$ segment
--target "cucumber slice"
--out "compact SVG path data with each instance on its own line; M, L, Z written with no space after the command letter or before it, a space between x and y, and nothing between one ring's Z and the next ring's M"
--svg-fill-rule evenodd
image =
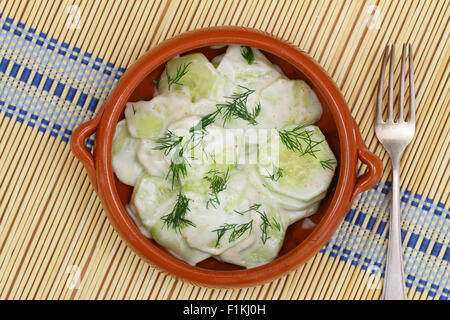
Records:
M112 146L112 167L118 179L123 183L131 186L135 185L137 179L143 170L143 168L136 159L136 151L139 141L130 136L124 119L117 124L114 135Z
M159 221L162 214L171 210L175 203L175 196L180 190L176 188L172 189L171 185L165 178L153 177L145 173L140 176L134 189L130 204L133 211L137 213L143 225L149 229L152 228L155 223Z
M308 132L310 136L310 140L315 143L310 144L300 139L299 140L303 150L311 149L314 150L313 155L309 153L303 154L296 150L295 151L288 149L282 141L279 141L279 154L277 158L267 150L268 143L261 145L259 150L260 162L258 167L260 175L263 176L275 166L283 169L283 176L276 181L266 180L266 184L270 190L274 191L305 202L313 200L317 197L326 192L332 180L336 166L336 159L319 128L315 126L308 126L301 129ZM285 130L290 130L293 128L288 128Z
M161 93L182 89L183 87L187 87L194 102L202 98L207 98L213 96L217 89L218 85L219 74L214 67L202 53L195 53L179 57L178 57L168 61L165 69L161 75L158 88ZM171 81L169 86L168 74Z
M322 107L315 93L304 81L300 80L278 79L272 84L262 90L261 91L259 99L261 106L261 112L259 116L259 127L280 129L289 125L298 125L311 124L316 122L321 118L322 112Z
M223 54L225 53L221 54L215 57L211 60L211 62L215 68L217 68L222 60L225 54Z
M200 123L201 118L197 116L190 116L182 119L171 124L168 129L175 134L183 139L180 145L184 146L183 156L186 160L187 164L186 168L187 174L182 179L182 184L185 191L194 191L198 193L205 194L208 188L207 182L203 179L206 173L213 169L225 171L236 166L239 156L240 148L243 146L238 142L239 136L235 137L232 131L226 131L221 127L213 123L206 127L203 133L198 132L194 134L189 130ZM177 150L173 149L167 156L168 162L176 154Z
M164 152L162 150L158 150L154 149L159 145L153 140L145 139L140 139L139 144L137 150L137 157L140 163L150 175L157 177L165 178L169 169L169 163L167 157L164 156Z
M228 248L244 240L249 235L253 224L250 216L250 212L243 212L251 206L244 196L246 188L245 177L244 172L234 171L230 174L225 190L221 191L218 195L220 203L207 206L207 202L211 195L201 195L191 192L186 192L186 196L191 199L190 206L190 211L186 213L185 218L193 222L195 226L187 226L181 229L181 233L188 244L192 247L211 254L216 255L220 254ZM242 212L242 214L235 212L234 210Z
M284 239L286 228L282 217L276 208L269 206L271 205L264 204L257 210L265 215L264 216L257 212L253 211L252 216L254 224L251 234L248 238L232 247L221 254L218 259L222 261L246 267L247 268L253 268L267 263L273 260L278 254Z
M140 178L134 190L131 202L131 208L137 213L142 224L150 231L153 238L156 242L174 252L176 256L193 265L211 256L200 251L190 248L184 240L178 231L167 227L161 218L171 212L176 202L175 196L179 191L179 189L172 189L171 185L164 178L152 177L144 173Z
M190 97L188 92L184 91L179 91L174 93L170 93L163 95L159 95L148 101L128 102L125 111L125 115L128 128L131 135L136 138L143 138L152 139L159 137L165 130L168 124L187 115L190 108Z
M292 224L301 219L303 219L312 215L316 213L321 203L317 202L315 203L314 203L308 207L300 210L281 210L281 214L284 222L286 226L288 226Z
M211 255L196 249L190 247L183 238L180 233L173 229L167 228L161 219L155 223L151 229L152 236L157 243L166 248L170 250L175 256L191 265L194 265L203 260L207 259Z
M252 184L263 194L265 198L270 200L270 202L275 204L277 208L281 210L296 211L300 211L308 208L317 203L321 200L326 196L326 192L321 193L316 197L308 201L303 201L268 189L266 182L269 179L268 176L261 176L254 168L249 166L246 170L247 170L249 179Z
M215 111L216 111L216 101L210 99L204 98L202 98L192 103L190 114L196 116L202 117Z
M250 65L242 55L243 47L236 45L230 45L225 54L221 59L217 69L221 75L228 79L232 80L237 85L243 86L255 90L259 90L266 87L280 78L284 77L266 57L256 48L249 48L252 50L254 58L253 62Z

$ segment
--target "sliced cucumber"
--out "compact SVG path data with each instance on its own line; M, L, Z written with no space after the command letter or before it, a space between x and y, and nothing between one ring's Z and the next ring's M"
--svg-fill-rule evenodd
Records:
M221 54L215 57L211 60L211 62L216 69L219 65L225 54L223 54L225 53Z
M261 112L259 116L260 122L258 127L273 128L280 129L289 125L298 125L311 124L317 122L320 118L322 114L322 107L316 95L304 81L300 80L278 79L272 84L262 90L261 91L259 99L261 106Z
M210 193L203 195L192 192L186 192L187 197L191 198L190 207L190 211L186 213L186 218L194 223L196 226L186 226L181 231L184 238L191 247L216 255L221 253L228 248L244 240L249 235L253 224L251 221L250 212L243 212L250 207L249 201L245 199L245 189L246 191L245 175L241 172L235 170L231 172L225 189L218 194L219 203L208 204L208 200L213 197ZM233 210L236 210L244 213L238 213ZM237 235L239 230L243 232Z
M232 131L227 131L213 123L208 126L202 131L196 127L200 122L202 118L195 116L190 116L182 119L171 124L168 129L179 137L184 137L180 145L184 146L183 156L186 160L187 164L186 168L187 173L182 180L183 187L185 191L193 191L204 194L207 190L207 186L206 182L203 178L207 172L213 169L225 171L236 166L239 156L241 144L237 142L239 137L235 137ZM177 151L175 149L166 157L170 160ZM194 133L190 129L195 127L199 130Z
M278 79L284 77L264 55L257 49L251 48L253 55L253 60L251 64L243 57L243 52L244 48L238 45L230 45L225 54L221 59L217 69L224 77L230 79L237 85L243 86L255 90L259 90L269 85Z
M165 178L153 177L144 173L140 177L133 191L133 194L131 200L131 206L134 212L136 212L139 216L143 225L149 229L152 228L155 223L159 221L162 214L171 210L175 203L176 194L180 191L176 188L172 189L171 185Z
M186 86L189 90L192 98L194 102L202 98L207 98L213 96L218 86L218 80L220 77L218 73L214 67L202 53L195 53L175 58L167 62L165 69L161 75L158 87L159 91L162 93L169 91L179 90Z
M256 267L267 263L273 260L278 254L283 242L286 230L283 219L277 209L267 205L263 205L257 210L262 213L252 211L252 217L254 224L251 234L248 238L225 251L219 256L219 260L250 268Z
M137 150L137 157L140 163L146 170L151 176L165 178L169 169L169 163L167 157L164 156L164 152L161 150L157 150L158 144L154 140L146 139L140 139L140 141Z
M303 219L312 215L316 213L320 205L320 202L316 202L314 203L308 207L304 208L300 210L281 210L281 215L286 226L288 226L292 224L301 219Z
M190 247L183 238L180 233L173 229L167 228L162 220L160 220L155 223L151 229L152 236L157 243L170 250L174 255L183 260L191 265L194 265L203 260L207 259L211 255L196 249Z
M137 179L143 170L143 168L136 159L136 152L139 142L130 135L124 119L117 124L112 145L112 167L117 177L121 182L131 186L135 185Z
M187 115L190 108L190 97L188 92L184 91L177 91L179 92L163 95L159 95L148 101L128 102L125 111L125 115L128 128L131 135L136 138L143 138L152 139L159 137L165 130L168 124L175 120L183 117Z
M328 188L333 177L337 162L323 135L318 127L314 126L308 126L301 129L309 131L310 136L310 140L299 140L303 150L308 150L309 152L303 154L296 150L289 150L282 141L279 141L279 154L277 159L267 149L268 143L261 146L259 152L260 160L259 173L263 176L275 166L283 169L283 176L276 181L266 180L266 184L271 190L291 197L306 202L310 201L324 193ZM286 128L287 131L293 128Z

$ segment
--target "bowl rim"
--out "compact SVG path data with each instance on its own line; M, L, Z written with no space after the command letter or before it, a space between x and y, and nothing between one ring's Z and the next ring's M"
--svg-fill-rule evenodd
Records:
M373 186L381 177L381 161L368 151L361 139L358 127L351 116L345 100L334 82L321 67L308 55L293 45L261 31L239 27L213 27L187 32L165 41L150 50L133 64L124 74L108 97L98 114L88 125L79 127L77 135L71 139L71 149L82 160L97 191L110 221L123 240L137 253L149 263L167 272L196 284L215 287L230 288L254 286L281 277L306 261L320 250L336 229L350 208L356 194ZM329 107L338 131L340 151L341 151L339 178L329 207L315 228L301 244L271 262L256 268L230 271L205 269L190 265L162 251L141 234L121 203L115 185L111 162L111 149L114 130L124 106L139 83L151 72L174 56L198 48L222 44L238 44L256 47L284 59L301 72L315 87ZM82 158L80 148L75 142L85 137L96 130L93 158L86 160L85 150ZM356 172L358 158L369 165L369 174L357 179Z

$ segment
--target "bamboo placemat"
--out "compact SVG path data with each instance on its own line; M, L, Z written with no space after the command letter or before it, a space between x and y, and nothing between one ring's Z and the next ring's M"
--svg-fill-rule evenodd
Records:
M376 87L382 52L387 43L412 42L414 49L417 115L416 137L404 154L401 173L403 226L408 295L412 299L447 299L449 292L449 178L450 106L449 102L450 1L241 1L174 1L66 1L0 1L0 298L49 299L379 299L381 292L386 244L391 166L386 153L376 139L373 129ZM360 128L368 147L382 158L385 168L382 180L376 187L360 196L336 233L325 247L307 263L281 279L258 287L235 290L207 289L180 281L149 266L128 249L111 227L81 165L72 155L67 142L73 129L79 124L91 118L127 67L148 49L166 39L185 31L215 25L239 25L263 30L293 43L316 59L339 85ZM396 75L400 67L397 58Z

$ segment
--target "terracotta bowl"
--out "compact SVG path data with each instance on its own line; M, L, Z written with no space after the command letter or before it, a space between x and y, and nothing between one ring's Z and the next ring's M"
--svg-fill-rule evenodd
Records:
M290 44L258 31L232 27L218 27L188 32L164 42L150 50L127 70L107 99L96 117L92 120L78 127L73 134L70 143L73 153L84 165L112 224L125 242L139 255L149 263L176 276L194 283L214 287L246 287L260 284L278 278L298 267L321 249L336 229L351 206L356 195L372 187L379 181L382 171L382 162L368 150L361 138L357 125L351 116L347 105L338 88L319 65L306 54ZM132 188L124 185L118 181L112 170L111 161L111 149L113 136L117 122L122 118L125 106L128 101L136 101L137 97L152 98L154 86L152 79L158 78L168 60L174 56L194 52L203 52L209 59L224 52L225 48L213 50L210 46L221 44L238 44L257 47L274 63L278 64L289 78L302 79L310 85L318 96L323 107L323 116L317 125L321 128L338 160L339 165L327 196L322 202L318 213L305 220L299 221L288 228L283 247L278 257L270 263L253 269L246 269L233 265L219 262L212 258L206 260L195 266L191 266L176 258L162 247L142 235L128 214L125 207L131 196ZM95 143L92 155L85 146L85 139L95 132ZM357 178L357 167L358 159L367 165L366 173Z

